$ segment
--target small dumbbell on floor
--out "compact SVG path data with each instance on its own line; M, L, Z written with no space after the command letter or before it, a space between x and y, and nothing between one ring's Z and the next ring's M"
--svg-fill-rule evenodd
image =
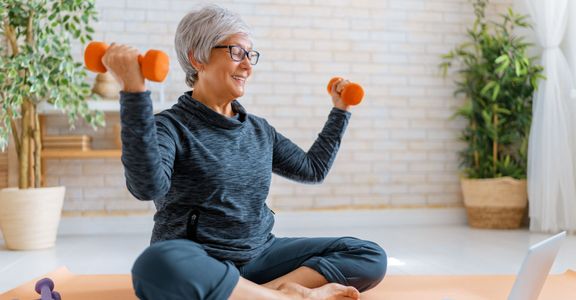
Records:
M44 278L38 281L37 280L35 287L35 291L41 296L40 300L61 300L61 295L56 291L54 291L54 286L55 288L54 282L49 278Z

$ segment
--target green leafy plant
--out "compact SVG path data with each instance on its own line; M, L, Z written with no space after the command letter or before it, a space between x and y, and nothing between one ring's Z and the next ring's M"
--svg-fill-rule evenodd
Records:
M526 178L527 170L527 156L528 140L532 114L532 103L533 93L537 87L537 81L542 77L542 67L534 62L535 58L527 56L527 49L532 45L513 33L516 27L530 27L526 16L517 14L510 8L506 14L501 14L501 23L487 21L485 13L488 0L473 0L473 6L476 17L472 28L467 30L468 41L456 46L452 51L442 56L443 60L440 66L445 77L453 62L458 64L455 95L464 95L465 103L454 115L462 117L468 122L460 138L468 145L460 154L461 166L467 178L494 178L508 176L518 179Z
M94 31L89 22L96 20L96 12L93 1L71 0L50 1L46 0L1 0L0 5L0 53L0 148L5 149L12 132L19 161L19 188L39 187L41 170L41 146L40 125L37 108L41 102L47 102L67 114L71 127L79 116L95 128L104 124L103 112L92 111L88 108L87 99L91 93L89 84L85 80L87 75L81 63L75 62L71 53L71 41L78 40L82 43L89 41Z

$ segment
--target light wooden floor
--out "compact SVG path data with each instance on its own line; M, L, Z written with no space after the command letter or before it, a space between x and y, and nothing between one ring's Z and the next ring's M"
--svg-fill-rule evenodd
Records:
M478 230L467 227L461 211L439 212L422 211L421 212L391 211L357 211L289 213L277 212L277 222L274 233L279 236L353 236L377 242L386 250L390 258L388 274L516 274L529 245L534 244L550 235L531 233L526 230ZM148 245L151 225L151 216L96 219L90 218L63 219L56 248L46 250L21 252L6 250L0 240L0 293L64 265L74 272L80 274L127 274L138 254ZM570 268L576 271L576 236L569 236L563 245L552 271L558 273Z

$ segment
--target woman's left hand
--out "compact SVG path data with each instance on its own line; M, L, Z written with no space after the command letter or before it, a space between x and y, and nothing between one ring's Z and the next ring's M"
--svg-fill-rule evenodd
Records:
M330 92L334 106L335 107L345 111L349 111L350 105L347 105L342 99L342 94L341 94L344 88L349 84L350 84L350 81L345 79L340 79L334 83Z

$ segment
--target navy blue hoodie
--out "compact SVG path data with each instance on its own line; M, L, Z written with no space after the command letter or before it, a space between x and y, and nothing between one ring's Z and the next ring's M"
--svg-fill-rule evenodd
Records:
M273 213L265 203L269 192L272 172L296 181L308 183L319 183L325 178L335 158L350 116L349 112L333 108L323 129L307 153L278 132L264 119L247 113L237 101L232 101L232 109L236 114L236 118L229 118L214 111L192 97L192 92L186 92L172 108L154 115L149 91L141 93L121 93L122 158L128 190L139 200L154 200L157 211L154 217L155 224L151 242L173 239L189 239L201 244L210 256L223 261L228 260L238 264L244 264L261 253L274 239L272 232L274 221Z

